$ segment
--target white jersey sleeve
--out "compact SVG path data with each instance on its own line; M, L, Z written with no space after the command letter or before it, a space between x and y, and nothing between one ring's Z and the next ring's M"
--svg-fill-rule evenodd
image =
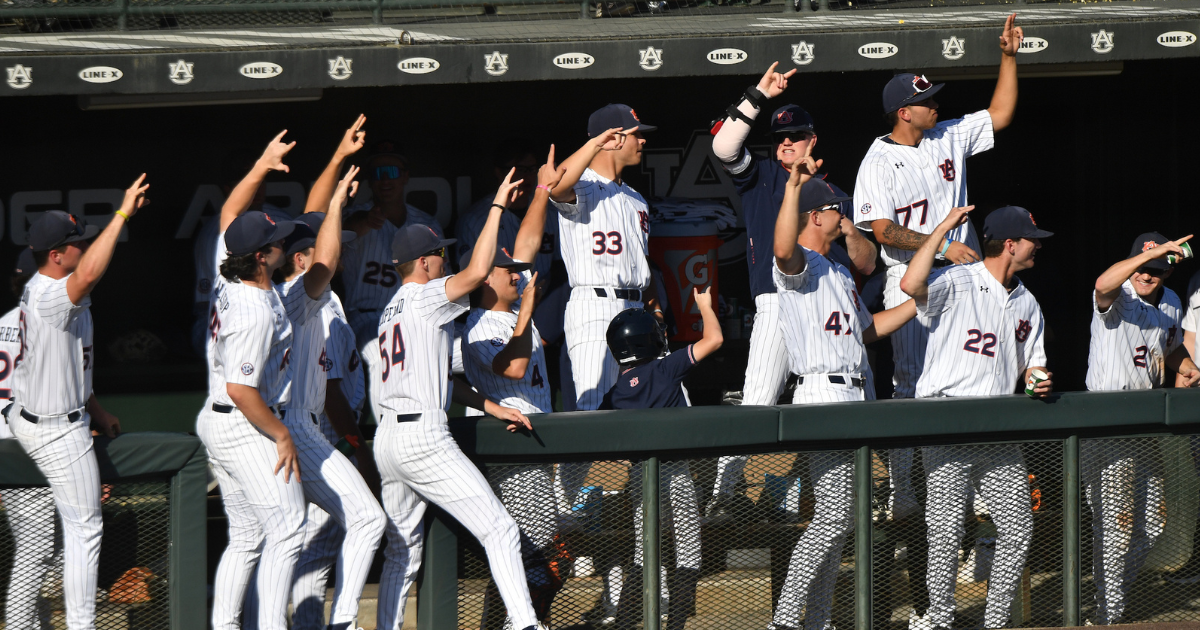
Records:
M1197 272L1190 280L1187 289L1185 298L1186 302L1182 319L1182 327L1185 331L1189 331L1195 333L1200 329L1200 272ZM1193 357L1197 356L1197 348L1190 348Z
M462 296L456 301L450 301L446 292L446 284L453 275L426 283L414 293L412 307L418 316L428 321L435 326L439 326L452 322L458 317L469 310L469 301L467 296Z
M994 145L994 131L992 119L990 113L985 109L970 114L960 119L948 121L935 127L943 129L946 136L961 150L965 158L992 149Z
M321 310L330 300L331 291L327 284L320 299L313 299L307 292L304 282L304 273L287 282L275 285L288 316L294 327L302 326L319 314Z
M264 319L255 319L236 317L224 323L219 334L225 350L224 380L228 383L237 384L257 388L267 367L274 332L270 322Z
M972 274L959 271L957 267L946 267L932 271L928 280L928 295L924 303L916 301L917 316L924 325L928 326L935 319L939 317L951 308L955 302L957 295L964 290L970 290L973 286L973 279Z
M871 230L871 223L876 220L885 219L895 221L896 217L894 210L904 205L898 202L893 192L895 184L895 176L890 164L886 163L886 157L869 154L862 163L858 172L853 193L853 203L857 213L854 217L855 224L862 229Z
M47 323L60 330L66 330L75 317L90 307L90 296L84 296L79 305L72 303L68 295L66 284L70 276L50 281L40 294L40 298L33 307L39 317Z

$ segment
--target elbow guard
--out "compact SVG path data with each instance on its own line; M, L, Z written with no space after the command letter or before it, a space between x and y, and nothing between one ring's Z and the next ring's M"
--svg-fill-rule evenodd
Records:
M767 98L756 86L752 86L746 90L741 99L728 107L725 113L728 118L740 120L752 127L755 121L742 112L739 107L743 102L748 101L757 109L761 110ZM715 136L720 130L725 122L725 118L718 118L711 123L710 134Z

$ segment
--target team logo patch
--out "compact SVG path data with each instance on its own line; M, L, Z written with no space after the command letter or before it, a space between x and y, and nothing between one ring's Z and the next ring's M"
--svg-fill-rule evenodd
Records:
M1023 343L1027 340L1029 335L1032 330L1031 323L1027 320L1020 320L1015 332L1015 337L1018 343Z
M648 71L654 71L662 67L663 63L662 54L663 56L663 49L657 49L651 46L646 49L639 49L640 59L639 64L642 69Z
M1158 246L1158 244L1154 241L1144 241L1142 250L1143 252L1148 251Z
M485 64L484 68L486 73L492 76L501 76L509 70L507 62L508 54L503 54L498 51L484 55L485 60Z
M169 68L168 77L171 82L178 85L184 85L190 83L194 78L194 63L181 59L176 62L168 63Z
M965 38L962 39L952 36L948 39L942 40L943 47L942 52L943 57L949 60L957 60L961 58L965 55Z
M243 363L240 369L243 374L249 376L254 372L254 367L251 363L247 362Z
M815 58L814 45L801 40L798 44L792 44L792 61L797 65L807 65L813 62Z
M781 124L788 124L792 122L793 118L791 111L783 111L778 114L777 118L777 122Z
M640 118L637 115L635 111L631 107L630 112L631 116L635 119L633 120L640 122Z
M1027 212L1028 215L1031 222L1035 227L1037 226L1036 222L1033 217L1031 213Z
M270 216L265 213L263 215L270 224L275 225L276 225L276 223Z
M352 76L352 60L339 55L336 59L328 59L328 75L335 80L346 80Z
M21 64L17 64L12 67L6 67L7 80L6 81L8 86L14 89L27 89L32 83L32 67L26 67Z
M491 340L491 344L496 347L503 347L505 344L504 340L498 337Z
M1115 46L1114 39L1115 33L1111 33L1101 28L1100 32L1091 33L1091 47L1093 51L1099 54L1106 54L1112 52Z
M956 176L956 171L954 163L952 159L947 159L940 165L938 165L938 169L940 170L943 177L946 181L953 182Z
M637 377L633 377L630 381L630 386L632 387L636 387L639 383L639 378Z
M200 280L198 288L199 292L206 294L210 292L212 287L212 284L210 279L205 278Z
M872 207L869 202L863 204L860 209L861 214L868 214L872 211Z

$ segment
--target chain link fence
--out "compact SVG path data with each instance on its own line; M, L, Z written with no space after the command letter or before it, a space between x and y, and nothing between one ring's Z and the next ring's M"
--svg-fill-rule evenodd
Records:
M931 630L938 627L1064 627L1065 514L1064 471L1071 469L1062 440L1022 442L878 449L871 452L871 624L878 630ZM856 627L854 451L812 451L660 461L660 616L664 630ZM1194 462L1200 454L1200 436L1081 439L1077 465L1081 476L1078 543L1080 623L1105 624L1200 620L1200 560L1190 559L1200 547L1200 487ZM533 465L493 464L486 468L490 480L521 528L527 576L537 612L550 628L634 628L643 618L640 530L642 463L635 460ZM490 630L510 627L480 546L467 535L459 544L458 627Z
M170 627L169 607L170 489L166 481L106 484L102 488L104 530L96 594L96 626L98 630L165 629ZM43 630L65 628L62 576L63 562L62 537L49 487L25 487L0 490L0 515L7 526L0 528L0 568L2 572L0 598L5 604L0 613L0 623L4 628Z

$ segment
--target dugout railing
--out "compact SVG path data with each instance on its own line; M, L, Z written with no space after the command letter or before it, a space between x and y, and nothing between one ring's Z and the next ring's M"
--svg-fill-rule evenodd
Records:
M206 608L206 525L207 459L199 438L185 434L148 432L124 434L115 439L95 437L94 448L100 471L104 525L96 600L96 629L201 630L208 627ZM39 499L48 498L47 481L15 440L0 440L0 627L15 628L4 609L10 589L36 582L38 625L42 628L63 628L61 528L38 510ZM42 568L27 563L14 568L14 556L30 557L19 553L19 545L36 545L39 537L44 542L35 560ZM23 528L23 533L14 534L14 528Z
M584 492L572 500L573 516L559 523L554 545L542 551L558 568L565 584L550 607L551 628L600 627L601 603L611 604L613 566L623 567L621 580L637 589L632 502L643 505L645 553L635 613L645 629L666 628L671 596L661 582L687 593L687 581L674 579L697 536L666 521L675 488L660 488L656 469L679 471L681 462L689 463L700 517L700 572L686 628L764 628L779 607L793 547L814 521L812 479L833 461L853 461L853 526L832 569L837 572L830 621L833 626L861 630L910 627L906 611L926 604L926 543L959 526L964 536L951 550L954 573L949 585L958 600L954 627L981 627L990 579L1017 582L1009 626L1044 627L1077 626L1089 621L1200 621L1200 584L1174 584L1171 580L1190 570L1200 495L1193 454L1200 437L1200 391L1157 391L1059 394L1044 402L1019 396L770 407L709 407L534 416L534 433L512 436L494 419L457 419L450 426L461 447L485 470L496 488L536 464L548 474L561 474L564 463L591 463ZM504 616L477 543L451 520L438 515L429 526L419 604L419 628L503 628ZM920 505L947 505L944 477L924 489L924 458L959 459L974 452L977 468L1001 469L1018 452L1030 476L1015 495L993 492L994 506L979 494L964 501L965 512L938 523L932 536L921 525L923 509L897 521L890 501L889 460L903 461L906 450L914 457L909 473ZM1031 525L1026 560L1006 578L989 573L996 561L997 528L1020 521ZM705 514L720 455L749 454L748 463L723 511ZM1103 575L1124 574L1106 587L1093 576L1093 554L1105 557ZM1093 545L1092 508L1107 526L1108 544ZM798 628L810 612L793 600L783 621ZM519 502L537 500L509 488L509 510L525 512ZM1096 607L1096 588L1107 589L1103 608Z

